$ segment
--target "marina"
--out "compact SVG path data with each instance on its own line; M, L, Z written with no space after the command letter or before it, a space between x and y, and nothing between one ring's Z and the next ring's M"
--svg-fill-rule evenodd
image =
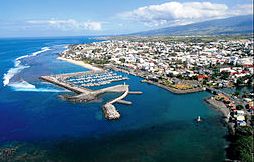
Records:
M41 76L40 79L54 84L67 89L73 92L77 93L77 95L70 96L68 95L61 95L60 98L74 102L88 102L97 99L99 95L106 93L124 93L116 98L108 102L102 106L105 118L111 120L120 118L120 113L118 112L113 104L118 103L129 105L133 102L122 100L129 94L143 94L139 91L129 91L129 85L123 84L108 87L95 90L88 89L87 87L99 86L109 84L111 83L128 79L127 77L122 77L122 75L118 75L112 71L89 71L87 72L81 72L65 74L61 74L48 76Z
M103 72L98 72L90 73L86 74L86 73L82 75L73 76L66 78L66 81L74 84L79 86L86 87L99 86L109 84L113 82L121 81L123 80L127 80L128 78L121 75L116 75L118 74L111 71L101 71Z
M221 117L217 111L210 109L203 99L210 96L206 91L184 95L176 95L156 86L141 83L142 78L131 75L127 76L130 79L100 86L77 88L77 95L82 94L78 91L93 91L101 89L126 82L129 86L129 94L122 100L132 102L132 105L118 104L119 101L113 104L120 115L120 119L112 122L104 119L104 112L102 108L105 103L98 102L75 104L60 100L57 95L64 94L72 95L75 93L67 92L54 84L47 84L37 79L41 76L56 74L69 74L82 71L79 75L83 75L84 68L58 59L56 59L58 53L65 49L58 46L56 50L51 42L60 42L53 39L47 40L47 44L52 50L44 53L35 57L26 58L21 60L21 65L27 65L31 67L23 70L12 78L8 87L2 87L1 91L3 95L0 100L1 104L1 142L11 142L11 144L1 146L0 151L14 148L15 152L13 156L9 157L12 162L19 158L30 158L34 161L96 161L111 162L113 158L116 161L128 161L130 157L137 161L152 159L155 161L192 161L200 162L202 161L211 162L224 160L224 148L227 143L223 137L227 131L220 122ZM13 57L17 58L25 54L34 53L36 49L31 47L41 48L41 41L30 41L24 48L24 40L16 40L6 40L6 44L2 49L8 48L9 51L2 53L3 60L13 61ZM35 89L23 89L12 87L20 76L25 81L35 86ZM124 92L114 93L115 94L108 93L101 96L106 103L120 95ZM1 71L6 74L9 68L15 68L3 61L1 63ZM190 122L199 115L206 120L198 126L193 122ZM142 96L133 95L129 95L134 90L143 91ZM65 42L71 44L79 42L77 42ZM161 154L165 155L163 159L161 159ZM23 142L17 145L17 142L21 141ZM23 141L28 141L25 145ZM126 76L119 72L122 76ZM48 154L53 155L49 157Z

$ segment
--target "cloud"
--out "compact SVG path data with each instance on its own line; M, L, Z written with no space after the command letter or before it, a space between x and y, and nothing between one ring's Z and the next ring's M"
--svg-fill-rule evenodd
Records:
M35 25L49 26L50 27L59 29L64 31L81 30L87 30L98 31L102 29L102 24L101 22L93 21L80 22L73 19L63 20L51 19L49 20L31 20L27 21L28 24Z
M246 4L244 5L238 5L234 8L231 10L231 14L229 14L234 16L235 14L235 16L240 15L248 15L253 14L253 5L251 4Z
M133 21L142 22L146 25L151 26L174 25L180 25L206 20L226 17L238 15L248 14L252 12L252 8L248 5L243 6L239 6L234 9L236 11L232 11L227 5L208 2L186 2L182 3L178 2L167 2L162 4L146 6L135 9L136 10L121 13L117 15L124 19Z

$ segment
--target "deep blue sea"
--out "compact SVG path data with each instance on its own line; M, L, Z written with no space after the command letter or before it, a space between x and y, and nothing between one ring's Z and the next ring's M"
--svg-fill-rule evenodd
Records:
M86 71L86 69L57 59L58 53L66 49L67 44L88 43L98 41L92 38L82 37L67 37L65 38L20 38L0 39L0 110L0 149L16 147L16 152L6 161L35 161L84 162L88 161L101 162L141 161L146 162L158 162L162 161L169 162L217 162L225 160L225 149L227 142L225 138L227 131L222 122L220 114L204 102L204 98L211 94L205 92L183 95L176 95L155 86L140 82L141 78L126 74L130 79L124 82L130 85L130 90L142 91L143 95L128 95L126 100L131 101L133 105L125 105L117 104L116 107L122 115L119 121L105 121L101 108L102 104L117 94L104 94L100 100L92 103L75 104L70 102L61 100L58 96L62 94L71 93L63 89L37 79L42 75L56 74L68 72ZM193 120L199 115L205 120L197 125Z

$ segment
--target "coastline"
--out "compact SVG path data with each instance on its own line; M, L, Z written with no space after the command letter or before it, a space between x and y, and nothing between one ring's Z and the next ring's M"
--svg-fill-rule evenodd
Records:
M96 67L90 64L85 63L82 61L80 61L69 59L62 57L58 56L60 57L57 57L57 59L68 62L72 64L73 64L84 67L84 68L94 71L102 71L103 69Z
M220 101L216 101L216 100L212 98L214 97L208 97L210 98L206 98L205 101L214 107L214 108L222 113L223 117L227 118L229 113L230 113L229 109L222 103Z
M159 83L156 83L152 81L145 80L143 81L142 82L154 85L169 91L175 94L186 94L198 92L204 91L204 89L202 88L195 88L184 90L177 89L163 85Z
M110 68L116 71L118 71L129 74L139 77L143 78L144 80L141 81L141 82L154 85L161 88L166 90L172 93L180 95L182 94L186 94L200 92L205 91L205 89L201 87L199 88L195 88L184 90L177 89L170 87L164 85L160 83L152 81L146 79L146 76L136 72L127 71L122 69L120 69L116 67L112 67Z
M223 119L224 119L224 121L227 126L229 133L229 135L234 135L235 133L235 129L232 123L229 122L229 117L230 111L225 105L218 101L217 101L212 97L207 98L203 99L213 108L221 114Z
M16 96L17 100L10 100L8 106L2 105L6 111L8 116L12 111L20 113L20 116L31 117L31 119L22 121L22 118L17 118L18 122L20 119L28 128L24 130L16 131L17 135L24 133L24 137L28 139L33 137L31 145L27 146L28 151L24 150L24 154L28 152L27 158L33 152L40 157L39 151L33 151L33 144L39 144L34 146L34 150L41 149L43 153L49 150L49 154L56 160L64 160L69 157L74 159L78 158L85 161L87 156L87 160L99 160L91 154L94 153L103 161L113 154L118 154L120 149L123 156L128 160L128 155L134 155L133 158L137 159L141 156L147 159L161 160L168 159L174 161L174 159L178 160L182 157L186 157L197 158L192 161L198 160L202 157L208 161L212 158L222 156L225 140L224 141L225 129L221 126L222 120L218 120L220 112L215 110L214 114L212 105L207 106L202 100L207 96L206 92L191 95L191 98L180 95L177 96L154 86L145 84L140 84L140 78L130 76L131 85L147 90L141 98L133 97L133 105L129 106L121 106L119 110L125 111L121 120L115 121L110 125L120 125L117 127L107 128L109 122L103 119L103 114L99 112L102 101L98 101L85 105L72 103L67 101L62 101L54 96L59 93L37 93L35 96L34 93L21 92L15 93L4 88L6 97L2 98L3 102L8 97L12 98ZM50 54L41 56L48 59L37 59L37 61L45 62L45 66L39 67L42 69L37 71L39 74L42 70L47 74L54 74L84 70L81 66L75 66L71 63L59 61L54 61L55 58ZM212 120L206 120L198 126L189 122L185 122L185 112L188 116L192 116L192 109L194 109L203 117L208 113ZM38 115L33 109L29 109L19 112L19 107L35 107L42 111L43 118L33 118ZM150 152L157 149L168 153L165 157L161 158L161 151L148 157L146 149ZM12 121L4 117L7 114L3 110L3 127L7 124L11 125ZM13 136L8 136L14 127L9 127L6 133L6 140L12 141ZM39 100L45 99L46 107L42 104L35 102L28 103L27 100ZM51 136L64 134L63 140L55 140L55 137L50 141ZM106 135L99 138L94 138L90 133L99 134L104 131ZM35 134L25 134L27 129L39 131ZM169 100L173 101L173 107L174 111L162 111L165 109L171 108L172 104ZM132 150L133 146L142 146L143 150L141 149ZM132 139L127 146L123 145L128 138ZM175 118L180 114L183 123ZM14 43L15 47L11 51L16 52L15 48L22 49ZM65 153L71 149L67 146L73 146L70 154ZM116 141L119 137L119 142L111 144L109 141ZM113 148L112 153L108 153L107 148ZM33 75L37 68L35 65L35 70L28 71ZM48 137L44 143L42 134ZM181 106L191 111L180 110ZM5 69L9 68L8 64L2 66ZM134 124L137 129L130 131ZM96 150L87 153L83 155L82 152ZM46 69L53 66L58 68L52 69ZM14 156L21 156L18 151ZM134 106L137 102L137 112ZM179 155L174 152L178 151L179 146ZM106 149L101 149L102 144ZM185 154L185 149L190 151ZM99 125L101 129L95 129ZM193 130L194 133L186 133ZM55 86L48 85L54 89ZM197 116L194 112L193 118ZM161 146L157 144L164 142ZM127 120L123 119L128 115ZM52 124L45 124L47 121ZM84 156L85 158L81 158L79 155ZM73 70L68 68L73 66ZM196 156L196 151L200 157ZM221 161L225 159L217 158ZM211 144L217 147L209 146ZM45 96L49 96L46 100ZM173 156L180 157L178 159ZM174 99L179 97L179 100ZM194 101L188 103L187 101Z
M142 82L149 84L154 85L158 87L166 90L177 95L182 95L187 94L200 92L205 91L205 89L201 87L199 88L195 88L184 90L177 89L170 87L164 85L159 83L148 80L145 79L147 78L143 75L132 71L120 69L114 66L110 68L116 71L120 71L124 73L130 74L135 76L140 77L144 79ZM221 114L223 119L224 123L228 130L229 136L233 136L235 134L235 130L233 126L229 122L228 116L229 112L228 112L229 110L223 108L218 104L214 102L213 101L211 98L205 98L204 100L216 111ZM57 58L67 62L81 66L91 70L97 69L101 70L103 69L96 68L89 64L87 64L81 61L77 61L69 59L64 58L62 57ZM228 155L226 155L226 159L224 160L228 159ZM224 152L227 154L227 151ZM104 108L103 109L104 111Z

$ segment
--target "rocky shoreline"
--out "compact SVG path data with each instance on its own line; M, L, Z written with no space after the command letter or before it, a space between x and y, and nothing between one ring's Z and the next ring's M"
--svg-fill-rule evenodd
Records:
M235 129L232 123L229 123L229 118L230 110L221 102L216 100L212 97L207 98L203 99L216 110L222 114L224 121L226 124L228 128L229 133L230 135L234 135L235 133Z

